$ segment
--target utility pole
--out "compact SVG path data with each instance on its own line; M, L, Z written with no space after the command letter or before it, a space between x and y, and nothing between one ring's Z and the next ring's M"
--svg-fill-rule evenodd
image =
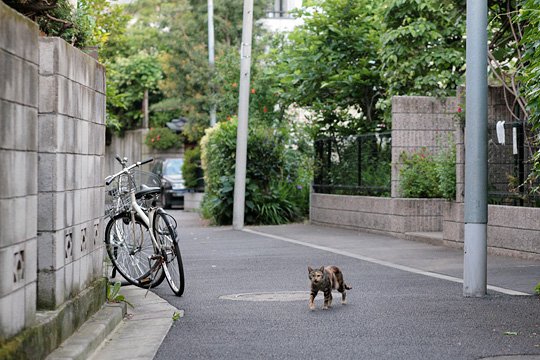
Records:
M251 51L253 16L253 0L244 0L242 41L240 54L241 58L239 98L238 120L236 154L235 180L233 214L233 229L237 230L241 230L244 225L245 197L246 172L247 152L248 124L250 83Z
M208 51L209 65L212 76L213 79L214 75L214 69L215 65L214 54L215 53L214 46L214 21L213 23L214 14L213 16L214 11L213 0L208 0ZM210 126L214 126L216 123L216 106L214 97L215 93L213 85L212 85L210 90L211 92L210 117Z
M144 90L143 101L143 128L146 129L149 127L149 96L148 89L146 89Z
M488 215L487 196L487 54L487 0L467 0L467 17L466 24L467 28L466 49L466 112L465 143L465 188L464 229L464 272L463 295L467 297L482 297L486 295L487 289L487 219Z

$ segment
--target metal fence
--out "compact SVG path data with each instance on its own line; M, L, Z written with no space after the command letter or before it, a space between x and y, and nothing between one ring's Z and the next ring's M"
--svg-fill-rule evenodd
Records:
M518 122L503 123L505 124L500 123L497 132L497 125L493 125L488 128L488 196L490 204L519 206L540 207L540 196L530 192L533 187L538 186L538 182L532 183L526 181L532 169L532 165L531 158L533 153L539 149L527 144L525 133L528 129L523 127L522 123Z
M313 188L316 193L352 195L390 196L391 188L391 132L368 134L353 136L321 138L315 141L315 170ZM540 149L533 147L525 141L527 129L517 122L504 124L504 143L501 143L497 135L497 128L494 124L488 128L488 200L490 204L517 206L540 207L540 195L532 193L532 188L539 186L540 181L533 182L527 181L533 165L531 161L532 154ZM499 129L499 137L501 132L501 123Z
M351 195L389 196L391 189L391 131L382 133L367 134L352 136L322 138L315 141L315 171L313 188L315 192L320 193Z

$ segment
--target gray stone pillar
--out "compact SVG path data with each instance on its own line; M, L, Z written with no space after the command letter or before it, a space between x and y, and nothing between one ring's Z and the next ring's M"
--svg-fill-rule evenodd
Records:
M55 308L84 289L93 280L102 275L103 245L102 237L104 205L102 170L105 145L105 68L89 56L72 47L59 38L41 38L39 42L40 56L39 142L38 191L38 307L43 308Z

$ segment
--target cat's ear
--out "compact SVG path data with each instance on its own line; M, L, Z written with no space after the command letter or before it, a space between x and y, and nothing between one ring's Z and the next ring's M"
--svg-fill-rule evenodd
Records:
M319 270L319 271L324 272L324 266L321 266Z
M311 273L313 270L309 265L308 268L308 273Z

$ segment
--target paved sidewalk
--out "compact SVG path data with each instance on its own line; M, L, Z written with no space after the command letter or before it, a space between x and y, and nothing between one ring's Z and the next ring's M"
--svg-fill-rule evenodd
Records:
M174 322L173 318L173 314L178 313L179 317L183 316L183 312L177 309L161 298L153 293L134 286L122 287L121 293L134 307L128 307L127 314L122 321L113 332L109 335L101 345L89 359L98 360L120 360L129 359L148 360L153 359L160 345Z

